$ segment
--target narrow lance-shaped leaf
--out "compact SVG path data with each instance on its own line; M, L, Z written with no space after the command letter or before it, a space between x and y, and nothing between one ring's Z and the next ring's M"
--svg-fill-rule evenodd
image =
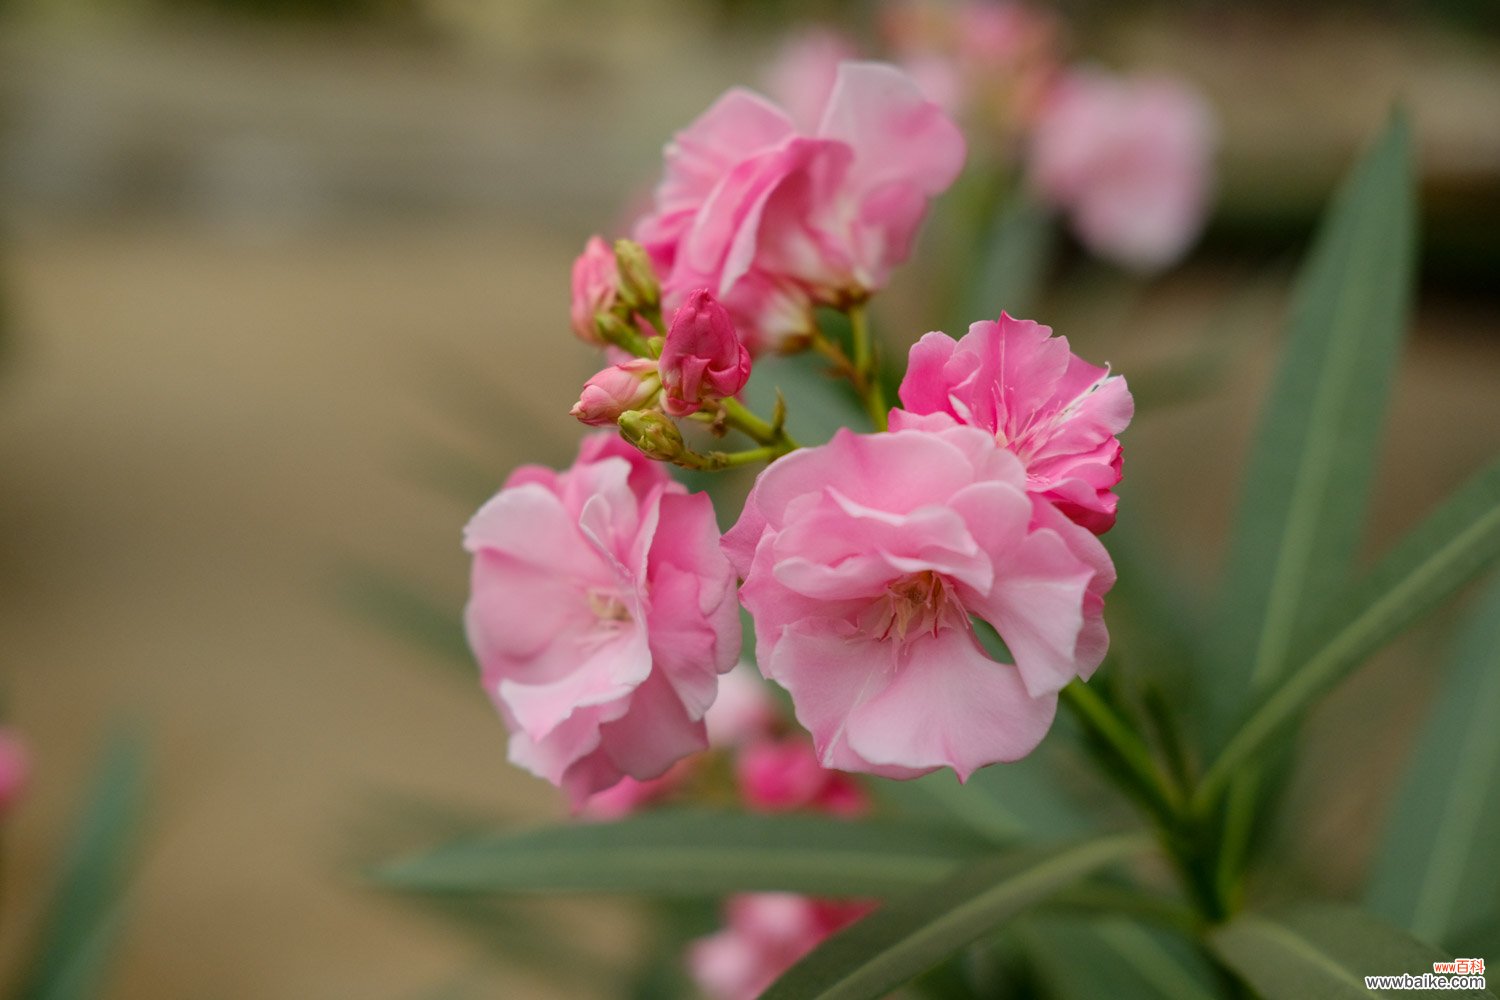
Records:
M70 840L46 918L41 924L27 968L14 995L17 1000L83 1000L101 995L106 963L120 924L121 898L138 831L143 796L143 752L138 740L121 736L110 741Z
M1182 936L1160 928L1143 926L1118 917L1087 921L1050 918L1027 921L1026 937L1042 974L1051 988L1048 993L1062 1000L1091 1000L1104 996L1114 1000L1156 1000L1165 996L1178 1000L1215 1000L1220 995L1212 963Z
M1432 974L1434 962L1448 961L1453 957L1357 909L1331 904L1306 904L1272 915L1243 914L1210 935L1210 942L1217 955L1267 1000L1303 1000L1312 996L1329 1000L1365 1000L1372 996L1404 997L1410 990L1367 988L1365 977ZM1444 991L1446 997L1494 997L1488 990Z
M1473 608L1442 682L1442 688L1395 801L1366 898L1371 909L1423 939L1451 946L1467 928L1500 918L1500 781L1500 580L1497 576Z
M694 896L743 891L787 891L830 896L880 896L936 881L952 873L960 864L993 849L993 845L962 832L923 825L873 821L851 822L816 816L760 816L690 812L661 812L612 823L581 824L461 841L375 871L375 879L392 888L432 892L612 891Z
M997 318L1002 309L1014 316L1027 316L1034 305L1047 271L1056 238L1050 211L1034 196L1022 192L1006 199L982 239L977 263L963 299L965 310L958 329L951 331L954 336L961 335L967 323Z
M1117 835L1060 848L1024 851L988 859L964 869L939 885L926 887L887 902L869 916L824 942L772 985L761 1000L877 1000L1033 904L1098 869L1148 849L1152 840L1144 835Z
M1204 777L1197 794L1200 805L1212 799L1244 764L1378 648L1500 558L1500 464L1498 460L1471 480L1386 555L1364 581L1347 589L1328 615L1326 624L1309 630L1299 647L1308 651L1283 682L1259 702L1225 746Z
M1297 630L1318 612L1318 596L1344 582L1360 541L1389 389L1410 304L1415 244L1415 210L1408 126L1398 115L1336 196L1297 282L1282 358L1246 472L1246 485L1231 546L1219 638L1219 661L1208 707L1217 732L1259 691L1284 674Z

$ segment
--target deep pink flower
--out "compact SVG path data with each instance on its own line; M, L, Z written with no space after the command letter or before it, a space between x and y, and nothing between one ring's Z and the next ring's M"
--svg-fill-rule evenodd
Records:
M752 353L779 344L785 338L810 332L810 307L816 302L838 305L884 286L891 269L905 259L930 199L950 186L963 164L964 141L956 126L900 70L879 63L843 62L815 129L802 133L783 110L751 91L732 89L669 144L653 212L638 223L635 236L646 246L663 278L663 302L674 308L693 290L707 286L729 310Z
M582 254L575 260L572 271L570 320L575 334L586 342L597 345L604 343L594 319L598 314L611 312L615 304L619 286L619 276L615 254L610 245L597 235L589 239Z
M566 790L576 805L627 776L643 781L660 776L677 760L708 745L702 716L715 698L717 675L732 668L739 650L740 631L732 571L720 551L711 501L670 481L662 469L620 456L617 436L608 434L585 443L575 464L563 473L537 467L519 468L465 528L465 547L474 557L466 626L487 690L511 730L510 760Z
M736 774L747 805L756 812L778 812L807 809L844 817L854 817L867 812L870 804L864 788L847 774L823 767L811 743L799 734L776 741L757 741L741 750L736 760Z
M1133 400L1123 379L1072 354L1066 337L1051 337L1051 328L1026 320L1016 320L1002 312L999 320L974 323L959 341L939 332L928 333L911 348L907 371L899 391L904 410L891 411L891 428L941 427L953 422L980 427L1020 458L1026 469L1028 488L1055 503L1068 517L1099 534L1114 524L1118 497L1111 491L1121 478L1121 449L1116 435L1123 431L1133 415Z
M820 900L787 893L757 893L732 896L725 906L727 927L712 935L693 942L688 953L688 966L699 987L712 1000L754 1000L783 973L825 939L869 912L874 906L864 901L848 902Z
M1182 81L1163 77L1124 78L1093 71L1077 71L1059 81L1042 107L1032 141L1030 171L1038 191L1067 213L1079 238L1091 251L1129 267L1146 271L1164 268L1182 257L1203 226L1212 185L1212 164L1216 131L1213 115L1202 96Z
M762 671L790 692L799 721L812 733L822 766L907 779L948 765L963 779L979 767L1024 756L1036 746L1051 724L1058 691L1075 677L1088 677L1104 655L1109 639L1102 619L1103 597L1115 579L1112 565L1099 540L1027 490L1025 469L989 432L953 424L942 430L860 435L841 429L827 445L791 453L762 472L737 523L724 537L724 549L745 581L740 598L754 618ZM993 625L1015 659L1014 666L991 659L976 636L971 616Z
M23 793L30 776L30 755L25 741L14 728L0 725L0 816L12 808Z
M605 368L588 380L581 391L579 400L569 413L587 426L613 426L623 412L643 407L655 396L661 386L656 362L648 359L633 359Z
M697 411L703 401L736 396L748 380L751 369L750 353L740 341L730 316L705 288L690 293L673 315L659 359L665 411L677 416L685 416Z

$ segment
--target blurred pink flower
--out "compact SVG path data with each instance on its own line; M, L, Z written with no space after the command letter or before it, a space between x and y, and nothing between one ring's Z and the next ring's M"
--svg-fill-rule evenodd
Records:
M23 793L30 777L30 755L26 743L17 730L8 726L0 726L0 815L4 815L13 807Z
M769 691L751 664L742 663L720 678L719 693L705 718L711 746L721 748L737 747L771 735L780 721Z
M828 937L874 909L871 903L818 900L787 893L759 893L734 896L726 904L727 927L692 944L688 953L688 967L698 985L711 1000L754 1000L778 977Z
M1117 436L1133 416L1133 400L1123 379L1072 354L1066 337L1053 337L1051 329L1028 320L1017 320L1002 312L999 321L976 322L958 341L941 332L928 333L911 348L908 367L899 392L904 409L891 411L891 429L942 427L954 422L982 428L1018 457L1026 468L1028 489L1055 503L1064 514L1097 534L1108 530L1115 521L1117 498L1112 489L1121 479L1121 449Z
M596 234L587 241L584 252L575 260L572 271L570 320L575 334L586 342L597 345L604 343L596 325L595 316L613 310L618 293L619 277L615 254L611 246Z
M768 94L782 107L799 130L808 133L816 130L835 84L840 63L860 59L860 53L853 40L831 28L819 26L809 28L791 36L783 43L765 78Z
M909 779L947 765L963 780L977 768L1029 754L1050 728L1058 691L1075 677L1088 677L1103 657L1109 641L1102 617L1103 596L1114 582L1113 566L1099 541L1040 498L1029 495L1022 463L984 430L957 425L862 436L841 429L827 445L793 452L762 472L737 523L724 537L724 549L745 580L740 597L753 616L762 671L790 692L798 719L812 734L822 766ZM970 615L994 626L1016 660L1014 666L992 660L978 641Z
M1119 77L1084 69L1070 73L1057 84L1042 107L1030 149L1030 173L1039 192L1067 214L1080 240L1094 253L1136 270L1162 270L1180 259L1203 227L1210 197L1216 128L1211 110L1200 94L1182 81L1164 77Z
M867 812L870 804L867 793L857 780L844 773L823 767L811 743L799 734L776 741L759 741L742 748L736 760L736 773L742 793L751 809L758 812L778 812L807 809L844 817L854 817Z
M662 775L654 779L639 780L626 776L613 785L588 797L577 809L577 814L584 819L604 821L617 820L673 795L690 779L694 770L694 758L686 758L677 762Z
M804 134L783 110L747 89L730 90L667 146L665 175L657 189L654 211L636 224L636 238L647 248L663 278L663 300L669 308L679 305L692 290L707 287L729 310L747 346L754 353L810 331L812 304L840 305L883 287L891 269L905 259L930 199L950 186L964 160L964 141L956 126L897 68L876 63L844 62L840 67L816 129Z
M660 776L677 760L708 745L703 718L716 693L718 675L734 666L741 635L732 571L719 549L713 510L707 495L691 495L656 468L617 455L618 439L610 433L585 444L576 463L563 473L532 466L520 468L465 527L465 548L473 554L471 593L465 616L469 640L482 669L484 685L511 732L510 760L567 791L575 805L627 776L643 781Z
M697 411L704 401L738 395L750 377L751 358L745 346L741 343L729 314L705 288L690 293L674 314L664 341L660 362L664 410L676 416L685 416Z
M628 361L605 368L588 380L581 391L579 399L569 413L587 426L613 426L623 412L643 407L656 395L661 386L656 361L634 358Z

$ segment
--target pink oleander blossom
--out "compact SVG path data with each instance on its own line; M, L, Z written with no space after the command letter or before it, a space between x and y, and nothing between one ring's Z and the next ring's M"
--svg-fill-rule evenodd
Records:
M1030 149L1030 175L1043 196L1067 213L1078 239L1094 253L1134 269L1153 272L1180 260L1204 224L1211 194L1216 127L1211 110L1201 95L1182 81L1165 77L1119 77L1088 70L1071 72L1056 85L1042 106Z
M688 967L696 983L711 1000L754 1000L778 977L828 937L867 914L874 906L869 903L820 900L788 893L753 893L731 897L725 906L726 926L716 933L693 942L688 951Z
M844 773L823 767L812 744L801 733L778 740L757 741L744 747L736 758L736 775L746 803L752 811L773 813L797 810L812 810L842 817L856 817L867 812L870 805L868 794L858 781Z
M1026 320L1017 320L1002 312L998 321L975 322L958 341L941 332L928 333L911 348L907 371L899 390L904 409L891 411L891 429L939 428L950 423L973 425L991 433L999 444L1016 454L1026 468L1028 488L1056 504L1067 517L1099 534L1114 524L1118 499L1112 489L1121 480L1122 454L1118 438L1133 416L1133 400L1122 377L1088 363L1071 352L1067 338L1052 336L1051 328Z
M481 666L484 685L511 732L510 760L565 790L576 805L626 776L644 781L662 775L675 761L708 745L703 718L716 694L718 675L732 668L739 651L740 631L732 571L720 551L712 507L706 494L689 495L659 467L626 457L616 434L587 439L574 466L561 472L534 466L520 468L465 527L465 548L473 554L471 596L464 615L470 644Z
M737 395L748 381L751 370L750 354L739 338L730 315L705 288L690 293L674 314L665 338L659 362L663 392L663 409L675 416L685 416L697 411L703 402Z
M811 331L811 307L817 303L840 305L884 286L893 267L905 260L930 199L951 185L964 161L964 141L956 126L897 68L875 63L843 62L814 129L801 131L784 109L743 88L729 91L667 146L665 175L657 189L654 210L636 225L636 237L647 249L662 276L664 304L675 309L693 289L708 288L731 313L748 347L755 353Z
M771 736L777 728L780 720L769 689L752 664L742 663L720 678L719 694L705 719L711 746L722 749L736 748Z
M1102 598L1114 581L1113 566L1098 539L1029 491L1021 461L976 427L955 426L861 436L841 429L827 445L793 452L762 472L737 523L724 537L724 549L745 580L740 597L754 619L762 672L790 691L798 720L811 732L822 766L904 779L949 766L963 779L985 764L1018 759L1033 750L1051 725L1058 691L1075 677L1089 677L1108 647ZM976 635L971 615L994 626L1015 659L1014 665L991 659Z

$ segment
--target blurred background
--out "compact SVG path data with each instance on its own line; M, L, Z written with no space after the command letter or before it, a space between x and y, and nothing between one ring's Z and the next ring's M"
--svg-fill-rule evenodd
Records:
M4 716L31 746L32 782L5 820L0 975L10 978L41 908L89 776L120 726L140 734L148 750L147 813L128 891L110 997L572 996L584 987L554 982L360 886L358 866L400 840L397 803L419 801L515 821L562 815L555 790L506 765L504 737L454 631L466 585L460 526L516 463L568 461L579 430L565 415L594 358L567 333L568 267L590 232L620 233L657 173L661 144L733 83L757 83L794 15L865 29L870 8L854 3L491 0L3 0L0 4L0 631ZM1500 9L1491 0L1372 4L1064 3L1073 52L1120 70L1173 70L1204 89L1221 119L1219 202L1204 239L1182 267L1145 283L1064 251L1035 315L1155 393L1127 437L1129 505L1152 510L1164 566L1210 581L1285 307L1286 282L1333 183L1399 100L1413 116L1422 156L1424 275L1413 336L1397 386L1370 545L1379 548L1500 448ZM1421 682L1451 612L1406 637L1323 709L1294 801L1296 875L1335 895L1355 885L1426 695ZM608 961L628 954L638 933L628 907L554 904L559 926ZM907 276L882 305L883 334L893 354L940 321L921 314Z

